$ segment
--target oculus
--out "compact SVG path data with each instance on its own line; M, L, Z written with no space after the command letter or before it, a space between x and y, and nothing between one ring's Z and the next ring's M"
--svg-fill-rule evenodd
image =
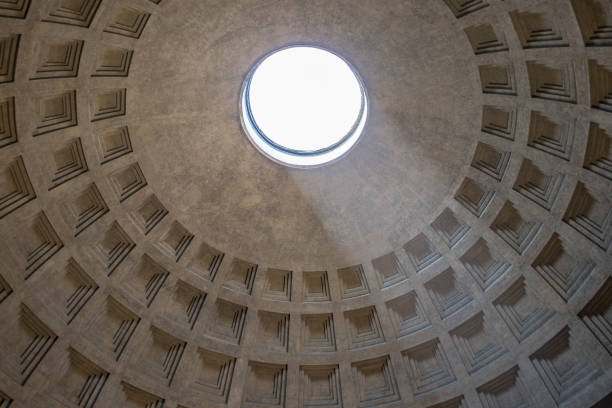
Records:
M363 131L367 116L367 99L365 89L357 72L346 60L334 53L318 47L297 45L287 47L271 52L258 61L248 75L242 88L240 106L243 126L249 139L260 152L275 161L293 167L303 168L316 167L335 161L347 154L359 139Z

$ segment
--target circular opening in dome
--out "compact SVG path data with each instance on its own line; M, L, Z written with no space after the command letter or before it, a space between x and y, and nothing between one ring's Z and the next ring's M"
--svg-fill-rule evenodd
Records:
M363 130L367 115L367 100L364 87L357 73L348 62L336 54L321 48L312 46L290 46L273 52L263 57L250 72L244 84L241 96L242 123L251 142L265 155L278 162L295 167L315 167L337 160L348 152L358 140Z

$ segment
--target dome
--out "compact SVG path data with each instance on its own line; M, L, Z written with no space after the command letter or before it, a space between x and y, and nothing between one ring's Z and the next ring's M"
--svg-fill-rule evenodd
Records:
M264 407L567 408L604 407L612 405L612 111L612 7L607 0L387 0L267 1L135 0L0 0L0 407L260 408ZM353 75L362 100L353 106L334 101L319 112L345 108L355 116L330 143L314 145L320 150L354 141L323 166L284 165L256 144L252 131L261 111L245 116L246 88L268 56L298 47L312 47L338 57ZM288 115L305 136L326 130ZM281 145L290 155L301 154L307 145Z

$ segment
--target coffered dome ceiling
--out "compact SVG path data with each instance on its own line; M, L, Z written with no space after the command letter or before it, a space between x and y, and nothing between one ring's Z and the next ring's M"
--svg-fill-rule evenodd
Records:
M612 5L606 0L406 0L400 1L0 0L0 407L411 407L438 408L591 407L612 391L612 153L609 142L612 134ZM241 85L254 63L269 52L289 44L314 44L339 53L358 70L369 96L368 122L357 146L342 160L322 168L299 170L277 165L257 151L242 132L239 108Z

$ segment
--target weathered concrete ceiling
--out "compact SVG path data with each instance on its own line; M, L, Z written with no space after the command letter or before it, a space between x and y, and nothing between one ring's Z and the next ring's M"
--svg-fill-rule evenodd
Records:
M611 6L608 0L205 1L201 0L0 0L0 407L259 407L580 408L592 406L612 390L612 169L612 108ZM360 71L370 99L370 117L363 138L349 155L333 165L306 171L278 166L256 152L242 132L238 110L239 87L254 62L270 50L292 43L315 43L342 54Z

